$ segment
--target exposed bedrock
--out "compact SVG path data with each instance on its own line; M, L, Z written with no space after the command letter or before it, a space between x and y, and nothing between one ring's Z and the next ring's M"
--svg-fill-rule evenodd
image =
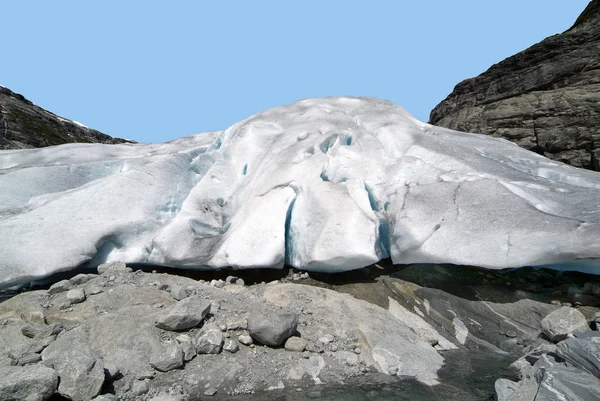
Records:
M600 54L600 0L593 0L571 28L563 33L551 36L525 50L494 65L481 75L459 83L448 97L435 107L430 116L430 123L466 132L475 132L507 139L525 148L562 162L578 167L600 170Z

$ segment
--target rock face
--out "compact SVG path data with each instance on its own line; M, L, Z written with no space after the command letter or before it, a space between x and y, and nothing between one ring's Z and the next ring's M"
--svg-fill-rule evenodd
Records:
M493 66L479 76L459 83L451 94L431 111L430 123L460 131L481 133L510 140L525 148L577 167L600 170L600 57L600 0L593 0L578 19L572 28L561 34L552 36L533 46Z
M65 119L43 109L31 102L21 95L13 92L7 88L0 86L0 149L36 148L75 142L112 144L119 143L131 143L131 141L112 137L73 121Z

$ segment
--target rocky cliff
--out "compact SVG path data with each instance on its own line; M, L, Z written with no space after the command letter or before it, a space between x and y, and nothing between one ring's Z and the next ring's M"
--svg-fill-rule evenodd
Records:
M65 119L45 110L31 102L21 95L13 92L7 88L0 86L0 149L35 148L74 142L93 143L101 143L110 144L131 142L126 140L112 137L78 123Z
M447 98L434 108L430 116L430 123L462 131L481 133L510 140L527 149L535 151L550 158L579 167L600 170L600 0L593 0L570 29L561 34L555 35L491 67L481 75L458 84Z

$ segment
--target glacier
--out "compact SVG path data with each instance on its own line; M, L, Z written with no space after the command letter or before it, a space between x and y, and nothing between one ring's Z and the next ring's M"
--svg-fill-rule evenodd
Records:
M222 131L194 135L163 144L70 144L38 149L0 151L0 284L7 285L38 279L85 264L94 266L109 260L197 269L282 267L287 265L310 271L338 272L365 267L389 256L395 264L424 263L449 263L501 268L583 262L600 272L600 175L555 162L501 139L443 129L420 122L399 106L381 99L344 97L309 99L263 111Z

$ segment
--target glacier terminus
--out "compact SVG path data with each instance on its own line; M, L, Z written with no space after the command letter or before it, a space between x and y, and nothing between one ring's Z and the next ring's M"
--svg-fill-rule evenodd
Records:
M449 130L421 123L399 106L375 98L325 98L305 100L261 112L222 131L194 135L163 144L70 144L38 149L0 151L0 286L38 279L85 264L95 266L110 260L197 269L242 268L280 268L286 265L310 271L339 272L365 267L389 256L394 264L425 263L451 263L496 268L531 266L578 262L600 272L600 174L571 167L523 149L505 140Z

